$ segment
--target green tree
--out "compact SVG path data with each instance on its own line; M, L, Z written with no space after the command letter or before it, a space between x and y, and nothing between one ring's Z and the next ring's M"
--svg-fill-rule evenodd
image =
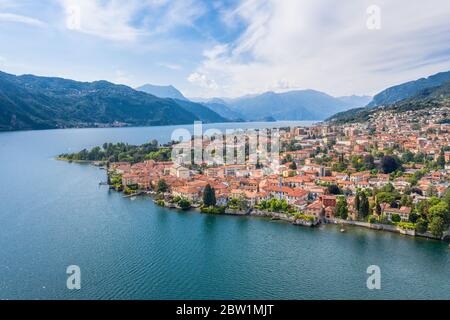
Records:
M168 186L164 179L160 179L158 182L157 187L157 192L160 193L164 193L168 191Z
M361 204L361 201L359 193L357 193L354 201L354 206L357 212L359 213Z
M425 219L421 218L420 217L417 221L416 226L416 230L418 233L422 233L422 234L426 232L428 228L428 223Z
M297 170L297 166L295 162L292 162L289 167L289 169L293 170Z
M436 216L432 218L429 228L430 228L430 232L436 237L442 238L441 237L443 236L443 232L447 229L447 226L443 218L439 216Z
M336 209L336 215L340 218L346 220L348 217L348 204L346 198L341 196L342 197L339 197Z
M361 192L360 198L360 202L359 215L361 219L365 220L365 219L369 214L369 210L370 206L369 201L365 193L363 192Z
M329 194L334 195L338 195L342 193L340 189L337 185L333 184L329 186L328 186L327 190Z
M208 184L205 188L203 194L203 205L206 207L216 206L216 197L214 188L210 187L212 186Z
M444 223L448 224L450 221L449 207L445 201L440 201L440 202L430 207L428 211L429 214L431 219L435 217L440 217L443 219Z
M388 156L384 156L381 162L381 167L383 171L385 174L389 174L395 171L401 167L401 166L397 158L396 157Z
M183 210L187 210L191 208L191 203L188 199L182 198L178 203L179 207Z
M378 199L376 201L375 210L378 216L381 216L382 212L382 210L379 202Z
M441 152L439 156L436 161L437 166L441 168L444 168L445 166L445 158L444 151L445 150L441 149Z
M391 217L392 222L396 222L397 223L401 221L401 219L400 215L396 214L393 214Z

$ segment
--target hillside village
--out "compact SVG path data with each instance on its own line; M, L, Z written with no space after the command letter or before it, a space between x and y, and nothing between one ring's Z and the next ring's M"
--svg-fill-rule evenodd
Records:
M447 116L448 108L397 113L381 110L365 123L337 125L327 124L282 129L280 135L281 149L281 164L274 170L270 170L264 161L255 165L243 164L217 166L205 163L201 166L187 166L168 161L147 160L133 164L128 162L116 162L109 165L110 185L131 195L141 191L149 191L158 194L159 205L174 206L182 200L184 208L204 206L205 188L214 192L214 202L208 204L223 211L204 211L248 214L252 212L267 212L293 222L300 221L351 223L374 227L381 225L388 226L403 233L428 235L439 238L446 235L450 220L449 204L450 194L445 193L449 186L450 162L450 125L443 123Z

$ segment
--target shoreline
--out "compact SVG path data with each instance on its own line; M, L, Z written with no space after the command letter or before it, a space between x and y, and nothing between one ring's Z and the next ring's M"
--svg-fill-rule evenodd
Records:
M272 221L280 221L284 223L288 223L295 226L300 226L313 228L322 225L345 225L364 229L368 229L376 231L395 233L401 235L413 238L423 238L429 240L441 241L448 242L450 235L446 235L442 238L435 237L430 233L422 234L418 233L414 230L405 230L395 225L379 224L372 224L368 222L344 220L339 219L327 220L326 219L310 224L301 221L295 220L295 217L282 213L281 213L250 209L247 213L243 211L227 209L226 208L225 213L202 213L200 207L195 207L185 210L178 207L174 204L171 204L162 206L157 204L153 194L147 194L152 200L155 205L167 209L188 212L196 212L202 214L208 215L245 217L256 217L269 219ZM342 232L347 232L344 228Z
M155 126L143 125L117 126L97 126L75 127L53 128L31 129L3 130L0 130L0 133L29 132L62 131L75 130L98 129L119 129L142 128L147 128L170 127L187 126L191 126L194 124L189 122L190 123L178 124L154 125ZM206 122L202 125L222 125L235 124L268 123L274 123L274 124L282 122L302 122L314 124L326 122L326 118L325 120L288 120L266 121L251 121L253 120L245 121L240 121L218 122Z

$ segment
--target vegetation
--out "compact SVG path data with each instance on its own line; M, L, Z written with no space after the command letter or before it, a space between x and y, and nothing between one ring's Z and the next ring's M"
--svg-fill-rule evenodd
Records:
M164 200L158 199L160 200L156 200L155 203L159 206L164 207L165 205L165 204Z
M346 220L348 217L348 206L346 198L341 196L341 197L338 198L337 206L336 207L336 216L341 219Z
M397 91L397 87L390 88L383 92L378 97L374 97L374 101L378 99L382 101L364 108L358 108L339 113L331 117L327 120L337 124L361 122L366 122L374 114L382 108L388 110L396 112L402 112L428 109L444 107L448 106L450 99L450 72L435 75L440 80L436 82L433 81L433 86L429 87L423 87L419 86L409 91L400 90L394 94L395 98L388 98L384 95L391 95L391 89ZM405 86L410 86L412 83L406 83Z
M214 188L210 187L212 186L208 184L205 188L203 194L203 205L206 207L211 207L216 205L216 197Z
M0 72L0 85L3 94L0 98L0 130L51 129L73 127L92 127L102 125L144 125L149 126L156 125L187 124L199 119L198 117L171 99L163 99L138 91L126 86L113 84L106 81L98 81L90 83L56 78L39 77L30 75L24 76L17 76Z
M248 203L245 199L241 198L233 198L228 202L227 207L233 210L238 210L245 211L249 209L249 207Z
M169 188L167 184L164 179L162 179L158 181L157 188L157 192L160 193L164 193L168 192Z
M287 200L279 200L274 198L270 200L265 200L261 201L258 207L259 209L264 210L271 212L287 212L288 210L288 205L286 201Z
M183 198L178 202L178 206L183 210L189 210L192 206L191 202L187 199Z
M384 173L389 174L395 171L401 167L401 164L398 158L390 156L384 156L382 159L381 163L381 167Z
M300 213L295 213L294 215L294 219L297 220L301 220L310 222L314 222L316 219L316 217L307 215Z
M201 208L201 212L207 214L225 214L225 212L226 208L222 206L218 207L203 207Z
M160 147L157 141L155 140L139 146L122 143L112 144L114 143L106 143L101 147L95 147L90 150L85 149L77 153L67 154L61 154L58 158L70 161L92 161L115 162L123 162L138 163L146 160L165 161L169 161L171 158L171 144L161 147Z

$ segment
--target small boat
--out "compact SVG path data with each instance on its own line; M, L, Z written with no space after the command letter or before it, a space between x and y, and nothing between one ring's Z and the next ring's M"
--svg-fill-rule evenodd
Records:
M340 232L343 233L347 231L345 230L343 225L341 225L341 226Z

